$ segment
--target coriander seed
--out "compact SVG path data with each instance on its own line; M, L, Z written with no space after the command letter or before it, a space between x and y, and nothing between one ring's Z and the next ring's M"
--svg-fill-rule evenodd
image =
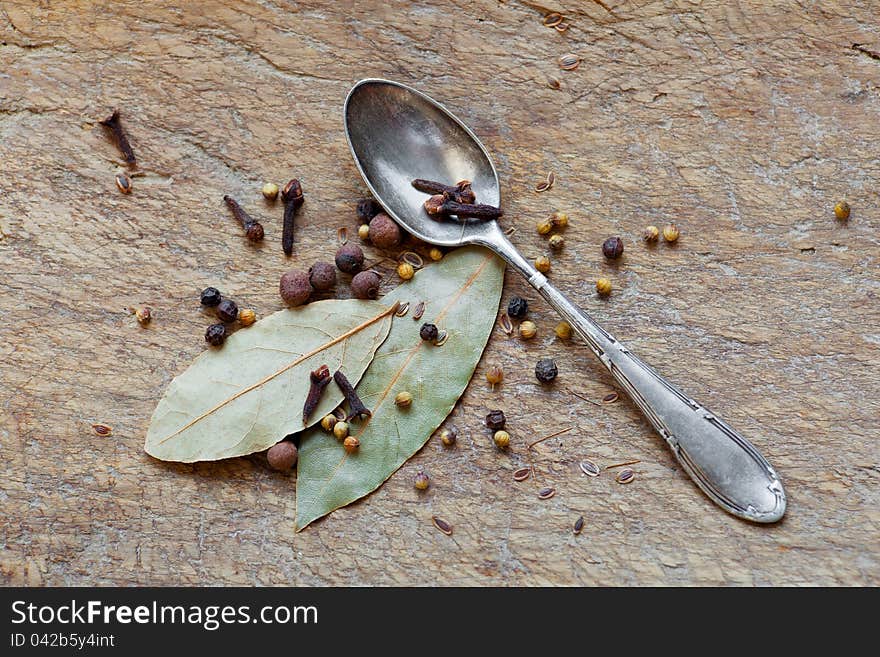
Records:
M331 413L323 417L320 424L323 430L327 432L332 432L339 419L337 416Z
M493 440L495 444L498 448L503 450L508 448L510 443L510 434L504 430L500 430L495 432L493 436Z
M553 229L553 225L552 220L548 218L540 221L536 225L537 233L541 235L546 235Z
M415 488L421 491L427 490L430 485L430 480L428 476L424 471L420 469L416 475L414 480L414 484Z
M400 278L405 281L409 280L413 278L415 272L414 268L409 262L403 262L398 265L397 269L397 273Z
M457 439L457 430L453 427L446 427L441 431L440 436L441 441L445 446L449 447L455 444Z
M152 318L151 308L147 306L139 306L135 311L135 316L137 320L141 325L145 325L149 324Z
M227 331L225 325L221 323L217 323L209 326L206 330L205 335L205 341L212 346L218 347L223 345L227 335Z
M366 241L369 239L370 231L368 224L361 224L358 229L358 236L362 241Z
M550 383L557 377L558 373L557 365L553 359L546 358L538 361L535 368L535 377L542 383Z
M358 438L352 436L348 436L343 440L343 445L346 452L351 453L355 452L358 448L360 444Z
M407 391L402 391L396 395L394 401L395 405L401 408L407 408L412 405L413 398L412 394Z
M434 261L438 261L442 259L444 254L442 250L436 247L432 247L429 252L429 258Z
M526 339L530 339L536 336L537 328L533 322L529 321L525 321L520 324L519 329L519 333L521 338Z
M551 267L550 259L546 256L539 256L535 261L534 265L536 269L540 272L545 274L549 272Z
M596 281L596 290L599 295L604 296L608 296L612 291L612 284L610 280L606 278L601 278Z
M506 418L504 412L500 408L489 412L486 417L486 424L489 429L496 430L503 429L506 423Z
M554 234L549 238L548 244L551 249L556 251L560 250L564 247L565 241L562 235Z
M493 389L495 385L501 383L503 379L503 371L501 367L497 365L493 365L489 367L486 373L486 378L488 382L492 385Z
M664 240L670 243L673 243L679 239L680 233L679 228L673 223L664 226L662 233Z
M549 219L553 227L560 229L565 229L568 224L568 216L565 212L556 211L551 214Z
M849 219L851 211L850 205L845 201L840 201L835 205L833 210L836 218L841 221L846 221Z
M277 198L279 193L279 187L275 184L270 182L264 184L261 189L261 192L265 199L273 203Z
M623 254L624 246L622 239L616 236L606 239L602 246L602 251L604 256L609 259L617 259Z
M651 225L646 227L644 234L644 240L648 242L655 242L659 239L660 232L657 226Z
M332 429L334 436L339 440L345 439L348 435L349 430L349 426L347 422L343 421L337 421L334 425Z
M240 323L243 327L251 326L256 320L256 315L254 310L250 309L241 309L238 315L238 319Z
M560 321L556 326L554 330L555 333L558 338L566 340L570 338L572 334L572 327L566 321Z

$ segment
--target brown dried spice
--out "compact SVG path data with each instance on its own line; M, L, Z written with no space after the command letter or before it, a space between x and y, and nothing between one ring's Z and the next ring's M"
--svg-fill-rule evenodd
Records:
M101 423L93 423L91 426L96 435L104 437L112 435L113 430L111 426Z
M607 404L616 402L619 398L619 394L616 392L612 392L603 397L602 403Z
M432 522L435 527L440 531L446 535L451 536L453 532L453 527L449 523L442 519L436 516L432 516Z
M616 481L621 484L628 484L632 482L635 478L635 472L629 468L625 468L616 476Z
M575 522L573 528L573 532L575 535L579 535L584 527L585 521L583 516L580 516Z
M599 476L600 472L600 468L593 462L589 460L584 460L579 463L579 467L582 472L586 475L591 477L595 477Z
M416 305L413 316L413 320L416 321L420 320L423 316L425 311L425 301L421 301Z
M531 467L524 467L518 469L514 471L513 476L514 481L523 481L529 478L531 474Z
M546 180L535 187L535 191L539 193L547 191L552 188L555 181L555 175L553 172L549 172L546 178Z
M538 497L543 500L549 499L553 497L556 493L556 489L552 487L546 487L541 489L538 493Z

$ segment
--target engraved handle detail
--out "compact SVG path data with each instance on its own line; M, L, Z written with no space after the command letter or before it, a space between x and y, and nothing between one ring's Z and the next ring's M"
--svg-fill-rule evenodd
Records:
M768 523L778 521L786 510L786 498L780 479L773 468L753 445L710 411L683 393L625 348L585 313L577 308L516 252L505 238L505 244L492 244L562 316L585 341L668 444L685 470L700 488L717 504L734 515L755 522Z

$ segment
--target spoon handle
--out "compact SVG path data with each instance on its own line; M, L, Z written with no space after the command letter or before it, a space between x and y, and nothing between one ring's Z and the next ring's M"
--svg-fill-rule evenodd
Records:
M695 482L714 502L733 515L755 522L766 523L778 521L786 510L786 497L781 483L774 469L753 445L713 413L686 395L638 358L594 321L589 315L576 307L525 260L505 238L500 245L496 240L492 245L510 264L526 277L529 282L584 340L667 443L684 469Z

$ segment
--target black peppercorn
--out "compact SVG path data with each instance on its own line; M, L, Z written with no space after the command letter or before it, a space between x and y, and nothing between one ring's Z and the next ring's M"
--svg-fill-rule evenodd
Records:
M431 323L424 323L420 329L420 336L422 340L432 342L436 341L438 337L439 333L437 326Z
M367 198L359 201L357 207L357 215L360 222L364 224L369 223L371 219L382 211L381 207L374 199Z
M200 300L202 305L210 307L216 306L222 301L222 296L219 290L213 287L207 287L202 291Z
M506 420L503 410L491 410L486 417L486 424L489 429L496 431L504 428Z
M354 274L358 272L362 269L364 261L364 254L362 250L359 246L351 244L346 244L339 248L335 256L335 264L343 272Z
M624 249L623 240L619 237L611 237L606 239L602 246L602 251L604 256L609 259L618 259L623 253Z
M554 360L547 358L538 361L535 368L535 375L538 380L543 383L548 383L554 380L558 374L558 369Z
M227 332L225 325L221 323L209 325L205 333L205 339L207 343L213 346L221 346L224 342L226 338Z
M518 296L515 296L510 299L508 306L508 315L511 317L520 319L526 316L528 312L528 301L525 299Z
M236 303L229 299L224 299L217 305L216 310L217 317L223 322L227 323L235 321L238 316L238 307Z

